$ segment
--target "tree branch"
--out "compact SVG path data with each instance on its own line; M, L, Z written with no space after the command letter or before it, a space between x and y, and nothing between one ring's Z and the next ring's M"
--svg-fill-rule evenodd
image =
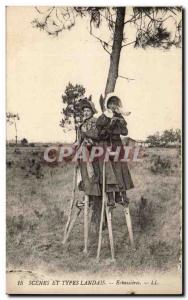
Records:
M133 16L128 20L125 22L124 23L125 26L126 24L131 22L135 22L136 18L140 13L138 12L137 14Z
M58 9L56 7L56 17L59 22L62 23L62 20L59 18L58 13Z
M49 10L46 10L50 12L45 16L45 23L47 20L50 16L52 12L55 8L54 5L53 7L48 9ZM36 6L35 8L39 13L44 15L45 13L40 12L40 11Z
M110 55L112 54L107 50L106 46L107 47L111 47L112 49L112 46L105 41L95 35L92 31L92 25L90 20L90 34L98 40L99 40L104 50Z
M108 26L109 30L113 32L114 34L115 21L113 21L111 13L110 13L108 9L106 13L107 16L107 14L111 16L110 17L102 15L101 12L99 12L100 16L104 18L108 23Z
M118 77L128 80L129 81L127 82L132 81L136 79L126 77L124 76L118 75Z
M169 8L169 12L170 11L175 15L177 14L172 10L174 9ZM175 9L178 11L176 8Z
M115 24L115 21L112 20L112 18L109 18L101 14L101 12L99 12L102 17L112 23Z
M165 21L170 18L175 18L173 16L169 16L164 19L160 19L162 18L158 19L154 17L154 13L152 18L148 13L146 13L145 11L145 14L151 21L161 23ZM170 11L172 12L171 9Z
M39 14L43 14L38 8L36 5L35 8Z
M110 56L111 54L106 48L104 44L104 42L100 41L103 48Z
M121 48L128 46L135 43L136 41L137 40L133 41L123 45L122 46Z

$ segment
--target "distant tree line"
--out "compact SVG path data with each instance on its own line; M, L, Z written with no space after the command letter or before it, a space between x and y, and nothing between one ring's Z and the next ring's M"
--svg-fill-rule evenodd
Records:
M172 129L168 130L164 130L160 135L159 131L152 135L149 135L146 140L147 143L150 144L151 147L164 146L164 147L169 145L176 144L180 144L181 142L181 130L179 129Z

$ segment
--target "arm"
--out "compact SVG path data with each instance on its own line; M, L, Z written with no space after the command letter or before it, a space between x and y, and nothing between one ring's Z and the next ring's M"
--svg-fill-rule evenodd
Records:
M126 136L128 135L127 123L123 117L120 121L120 125L121 133L119 134Z
M110 127L111 131L113 131L114 134L124 135L124 136L128 135L127 123L121 114L117 114L116 116L111 119Z
M110 133L110 119L104 114L102 114L97 120L96 126L98 130L98 133L99 139L105 139L109 137Z
M85 133L85 137L88 138L96 140L98 139L98 129L97 128L93 128L91 129L86 132Z
M90 120L86 126L85 131L84 129L83 135L84 139L91 140L98 140L98 135L99 135L97 126L96 125L96 121L98 121L94 118Z

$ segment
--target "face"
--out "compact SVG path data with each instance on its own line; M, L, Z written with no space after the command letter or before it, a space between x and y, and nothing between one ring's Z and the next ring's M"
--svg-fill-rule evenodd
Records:
M90 118L92 115L92 110L89 108L84 108L83 110L83 114L84 120Z
M108 104L108 108L113 112L115 112L117 108L117 104L113 102L111 102Z

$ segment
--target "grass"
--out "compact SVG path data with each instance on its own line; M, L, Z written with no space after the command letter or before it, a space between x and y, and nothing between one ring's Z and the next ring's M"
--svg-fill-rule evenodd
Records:
M179 263L181 252L180 234L181 226L180 216L181 210L181 169L179 149L146 149L147 154L142 162L130 163L130 168L135 188L127 192L130 200L130 209L132 217L136 250L132 251L129 243L128 234L122 209L118 206L113 213L113 229L115 242L116 264L110 264L110 250L107 231L103 232L104 237L102 246L101 265L96 264L97 239L95 233L91 230L89 252L88 258L83 255L83 213L77 220L69 240L66 245L62 244L64 227L66 222L69 202L71 195L73 175L73 168L71 164L51 167L40 162L44 148L40 147L20 147L20 153L15 153L14 147L7 147L7 159L9 163L7 167L7 269L35 270L41 268L51 272L61 271L66 272L84 272L88 273L119 272L127 271L131 272L164 271L177 270ZM154 173L150 170L153 162L159 154L161 159L168 159L170 163L170 169ZM35 167L29 168L29 160L35 158L35 164L40 163L39 177ZM141 197L145 199L145 207L141 201ZM81 193L77 192L77 198L82 197Z

